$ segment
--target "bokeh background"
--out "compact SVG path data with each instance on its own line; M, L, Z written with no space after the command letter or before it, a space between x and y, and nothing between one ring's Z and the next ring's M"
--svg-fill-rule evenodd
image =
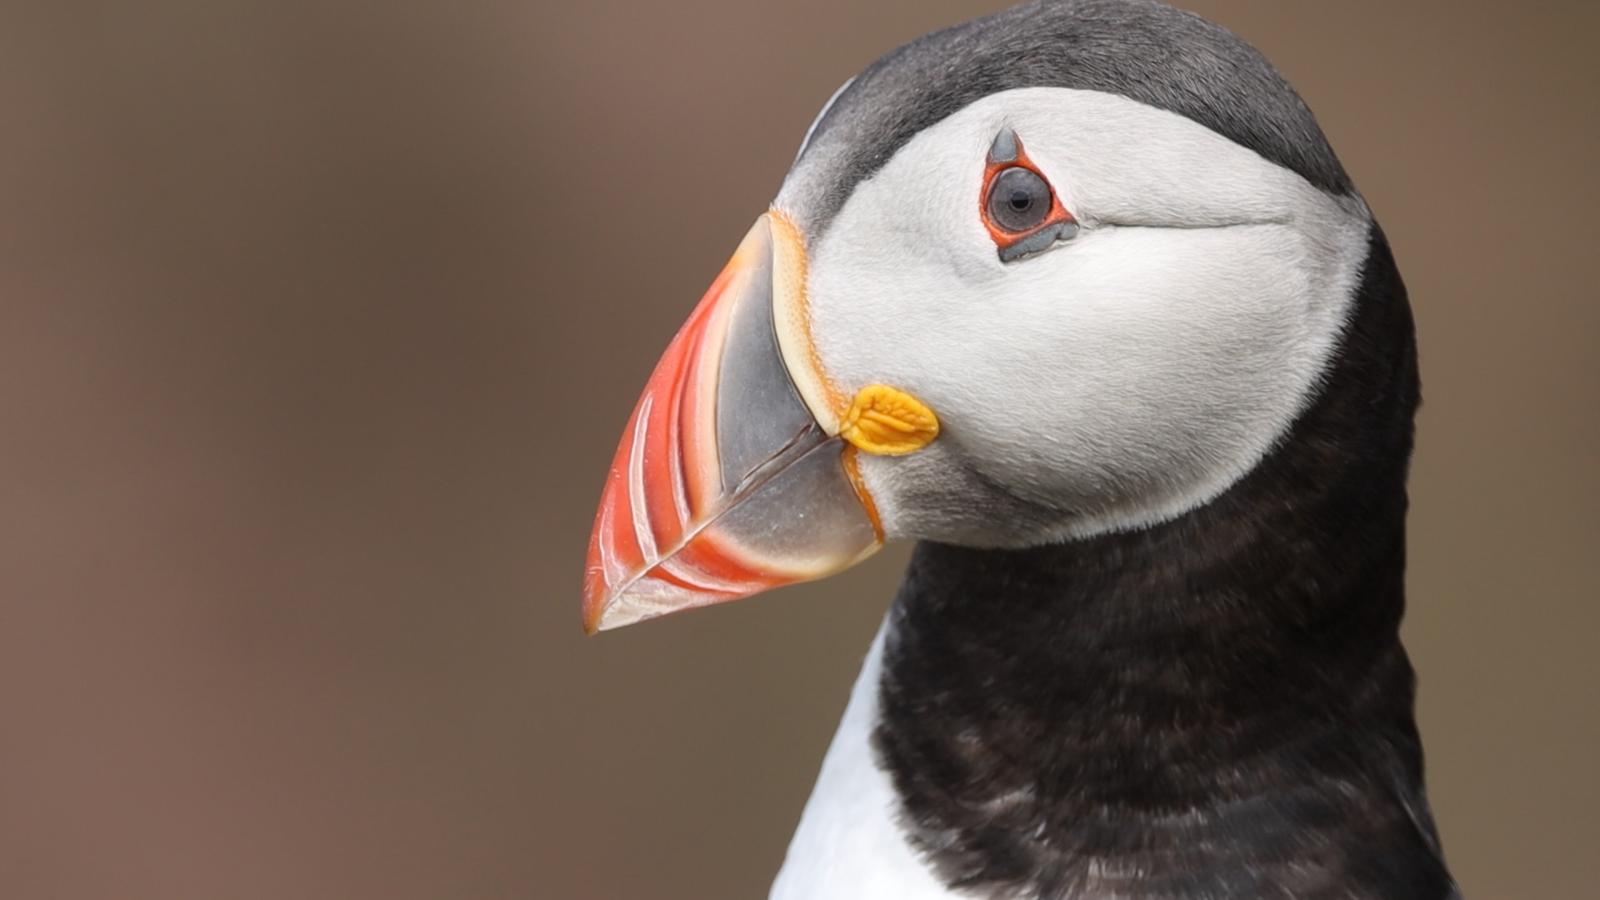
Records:
M901 41L1002 5L978 0L364 3L336 0L174 0L17 4L0 5L0 890L5 898L551 898L752 898L766 895L863 652L906 558L900 548L834 581L586 640L578 628L578 587L591 515L618 432L657 354L777 186L812 115L842 80ZM1600 703L1595 641L1600 619L1600 435L1596 234L1600 9L1588 3L1187 1L1259 45L1304 93L1389 233L1420 316L1426 397L1415 468L1408 637L1419 672L1431 791L1453 867L1473 898L1590 896L1600 878Z

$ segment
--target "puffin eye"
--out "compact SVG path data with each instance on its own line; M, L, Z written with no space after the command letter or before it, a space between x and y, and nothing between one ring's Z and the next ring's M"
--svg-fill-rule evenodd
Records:
M1060 202L1051 186L1040 171L1028 158L1016 133L1007 128L995 139L988 156L980 207L984 224L996 246L1001 262L1009 262L1050 249L1058 242L1071 239L1078 231L1077 222Z
M1051 210L1052 192L1041 176L1026 168L1014 166L999 172L991 182L987 207L990 221L1005 231L1018 234L1028 232L1044 223Z

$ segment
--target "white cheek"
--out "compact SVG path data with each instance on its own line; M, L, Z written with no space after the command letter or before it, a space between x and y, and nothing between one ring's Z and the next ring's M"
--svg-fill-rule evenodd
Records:
M1168 481L1190 479L1205 470L1257 455L1273 425L1292 417L1316 369L1299 361L1307 356L1305 277L1287 265L1262 265L1288 255L1278 251L1294 237L1284 228L1255 226L1211 231L1128 230L1090 235L1059 270L1067 278L1023 292L1006 309L990 311L986 346L934 337L927 352L984 374L981 389L967 389L954 430L976 449L975 465L993 475L1025 471L1029 487L1067 506L1089 510L1125 503L1158 491ZM975 316L964 330L970 335L985 326Z
M1115 229L1085 235L1081 243L1036 260L993 290L954 295L936 279L903 274L893 295L863 295L828 318L828 330L840 335L881 335L881 355L841 354L836 375L852 386L880 380L914 391L943 415L944 436L972 467L1025 497L1090 513L1124 509L1172 488L1238 475L1256 461L1296 412L1318 371L1324 327L1299 259L1299 236L1282 226L1248 226L1213 230Z
M954 523L945 535L923 509L909 509L907 479L916 478L917 504L928 506L930 479L974 490L962 467L1013 496L1072 512L1044 530L1035 522L1015 534L1000 520L975 539L998 543L1025 543L1145 524L1172 516L1216 495L1255 465L1303 408L1340 332L1366 245L1368 220L1281 169L1184 120L1103 94L1082 107L1053 105L1041 122L1030 122L1034 103L964 111L911 143L875 179L859 187L814 252L810 287L816 346L833 379L848 390L879 381L914 392L940 414L944 432L923 459L870 459L863 467L890 531L908 536L972 538L973 522ZM978 217L975 166L999 122L1013 124L1069 203L1086 212L1079 238L1035 258L1001 265ZM1117 220L1170 214L1169 206L1191 209L1198 227L1121 227L1095 223L1097 210ZM1184 177L1136 178L1109 168L1108 158L1125 167L1177 167ZM1116 122L1096 132L1071 118L1074 110L1104 123L1108 101ZM1137 206L1142 196L1161 193L1158 211ZM944 510L982 498L935 498ZM1101 147L1084 134L1137 143Z

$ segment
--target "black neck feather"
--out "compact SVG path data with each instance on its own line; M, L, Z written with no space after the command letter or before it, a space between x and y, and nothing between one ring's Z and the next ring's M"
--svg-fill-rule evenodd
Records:
M1321 393L1283 442L1254 472L1207 506L1155 528L1021 551L979 550L932 544L918 546L892 613L875 743L903 801L906 825L947 882L985 896L1442 898L1452 892L1423 794L1421 751L1413 717L1414 677L1397 633L1404 606L1406 479L1419 386L1407 297L1382 234L1376 228L1353 316Z

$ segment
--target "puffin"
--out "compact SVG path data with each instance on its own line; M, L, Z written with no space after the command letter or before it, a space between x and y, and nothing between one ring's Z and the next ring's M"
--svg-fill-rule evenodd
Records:
M810 128L779 190L659 360L628 422L605 480L586 558L582 616L590 633L827 576L861 561L889 540L915 542L907 572L870 648L770 895L773 900L933 900L937 898L1455 898L1424 788L1413 671L1398 634L1404 607L1406 483L1420 392L1413 320L1390 244L1305 103L1259 52L1221 26L1154 0L1038 0L926 36L885 55L837 90Z

